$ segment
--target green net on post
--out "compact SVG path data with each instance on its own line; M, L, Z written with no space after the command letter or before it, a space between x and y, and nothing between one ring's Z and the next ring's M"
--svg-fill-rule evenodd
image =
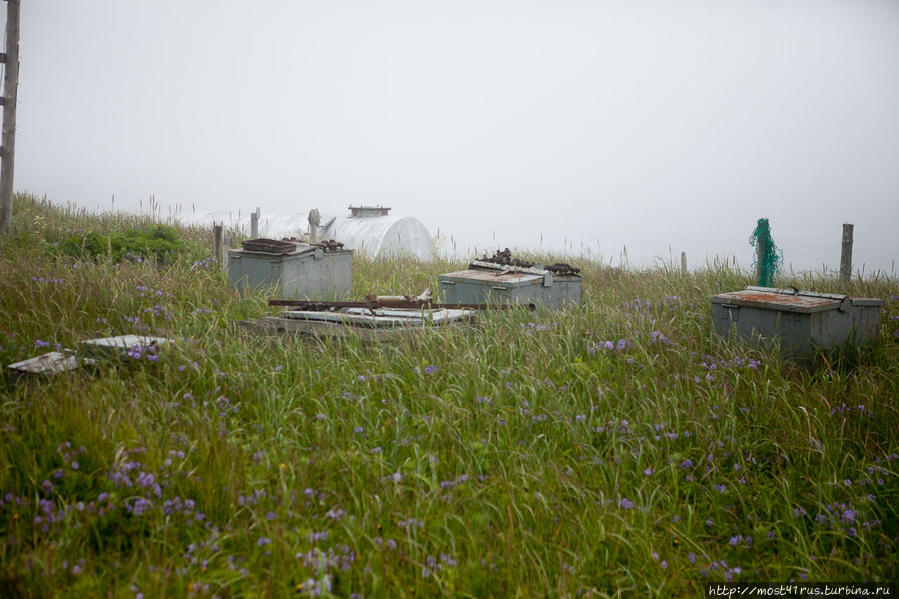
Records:
M754 265L759 278L758 286L771 287L775 277L779 274L783 262L782 251L776 246L771 237L769 222L767 218L760 218L754 231L750 238L750 243L756 250Z

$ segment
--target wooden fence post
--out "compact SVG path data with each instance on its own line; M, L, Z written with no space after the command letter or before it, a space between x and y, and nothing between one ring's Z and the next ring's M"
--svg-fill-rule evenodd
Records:
M681 273L682 275L686 275L688 273L686 252L682 250L681 255Z
M258 206L255 211L251 213L250 226L250 238L255 239L259 238L258 228L260 215L261 212Z
M762 285L762 270L765 257L767 253L767 244L763 243L760 238L758 242L756 260L755 277L758 282L757 285Z
M852 261L853 231L855 225L843 223L842 246L840 270L840 276L843 281L848 283L851 279Z
M223 265L222 257L223 235L223 224L219 224L213 223L214 243L214 256L216 261L219 265Z
M229 264L229 255L228 251L232 248L233 241L233 237L230 235L224 237L222 266L223 270L227 271Z

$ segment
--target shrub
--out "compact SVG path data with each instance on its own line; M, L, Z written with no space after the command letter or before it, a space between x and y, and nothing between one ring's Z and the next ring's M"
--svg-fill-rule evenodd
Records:
M60 244L59 248L62 253L81 258L88 257L109 256L112 260L117 262L127 259L140 261L151 256L162 262L185 250L185 244L173 227L161 223L137 229L129 229L104 235L93 232L81 233L71 236Z

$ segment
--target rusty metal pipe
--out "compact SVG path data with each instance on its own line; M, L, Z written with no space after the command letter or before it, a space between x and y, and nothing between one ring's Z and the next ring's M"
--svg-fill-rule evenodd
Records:
M273 306L291 307L308 310L326 310L344 308L365 308L370 310L382 308L425 309L471 309L475 310L496 309L526 309L530 311L536 311L536 305L532 303L526 304L478 304L422 302L405 300L401 301L397 300L359 301L327 301L280 299L272 299L268 301L268 305Z

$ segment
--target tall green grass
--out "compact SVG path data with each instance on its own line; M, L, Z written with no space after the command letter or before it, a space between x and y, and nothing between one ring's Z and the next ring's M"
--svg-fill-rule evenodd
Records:
M75 230L105 234L150 224L146 218L90 213L18 196L13 234L0 240L0 362L4 365L95 336L152 332L177 339L156 361L142 359L13 384L7 371L0 377L0 587L7 596L211 597L312 595L509 597L693 596L708 581L896 581L899 348L899 280L878 275L849 284L810 275L783 284L888 298L879 342L851 359L797 365L782 359L776 348L758 351L714 335L708 296L753 283L746 274L719 262L684 277L673 268L618 269L581 258L542 256L577 263L584 276L583 306L556 313L490 312L475 327L425 331L396 343L258 338L235 331L231 321L274 314L264 293L240 294L212 261L209 231L179 228L187 249L173 261L76 260L53 250ZM436 292L437 274L464 267L464 262L355 258L353 294Z

